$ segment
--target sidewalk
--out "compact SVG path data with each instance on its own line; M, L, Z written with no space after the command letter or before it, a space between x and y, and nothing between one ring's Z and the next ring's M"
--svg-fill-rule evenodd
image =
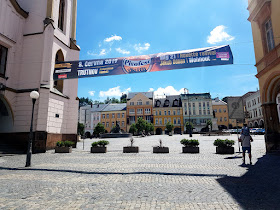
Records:
M241 152L233 155L216 155L213 143L217 136L204 136L196 135L192 137L200 140L200 154L182 154L182 146L179 142L183 138L189 138L188 135L175 135L171 137L167 136L152 136L141 138L135 138L135 145L139 146L141 152L137 154L122 154L122 147L129 145L129 139L109 139L108 154L93 154L89 153L91 143L97 139L86 139L84 143L85 149L83 151L83 142L79 142L76 149L70 154L55 154L53 149L44 154L32 154L32 168L24 168L26 155L17 155L0 157L0 209L9 209L13 208L26 209L251 209L269 209L278 208L279 188L278 176L280 171L279 156L265 155L264 136L255 136L253 144L253 166L241 167ZM164 145L170 148L170 154L152 154L152 147L157 145L160 137ZM237 140L237 135L222 136L219 138ZM235 145L235 150L238 151L238 145Z

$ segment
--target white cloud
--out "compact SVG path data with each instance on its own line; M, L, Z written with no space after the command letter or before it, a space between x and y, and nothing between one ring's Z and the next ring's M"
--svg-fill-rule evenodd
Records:
M116 51L122 54L130 54L130 51L125 50L120 48L116 48Z
M181 90L177 90L172 86L168 86L164 88L160 87L156 90L154 92L155 97L158 98L163 98L168 95L178 95L182 93L184 93L184 88L179 89ZM152 91L155 89L151 88L150 87L149 92L150 90Z
M111 51L111 47L110 49L101 49L101 50L98 54L92 51L88 51L87 54L90 56L103 56L107 54L109 54L107 53Z
M134 49L140 53L143 51L145 51L149 49L150 48L150 44L148 43L144 43L146 44L142 45L139 43L134 45Z
M121 36L113 35L112 36L104 39L104 42L107 42L118 41L122 40L122 37Z
M147 91L149 92L153 92L154 90L155 89L151 88Z
M88 92L90 96L94 96L95 92L96 91L90 91Z
M230 35L226 32L225 31L226 27L222 25L219 25L210 32L210 36L208 36L207 42L210 44L214 44L225 41L230 41L235 39L236 38Z
M121 91L120 86L115 87L111 88L107 91L100 91L99 94L100 97L119 97L123 94L121 93L126 93L126 94L131 91L131 88L128 88Z

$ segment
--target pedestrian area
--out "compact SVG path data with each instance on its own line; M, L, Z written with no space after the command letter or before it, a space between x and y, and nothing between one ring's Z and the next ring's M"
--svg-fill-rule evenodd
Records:
M181 138L190 138L186 135L135 137L135 145L139 147L140 152L136 154L122 153L123 147L129 145L129 139L109 139L108 152L104 154L93 154L89 153L91 144L95 139L87 139L83 142L79 142L76 149L70 154L56 154L53 149L44 154L32 154L32 167L25 168L26 155L0 155L0 209L275 209L279 208L280 186L279 181L280 167L279 160L280 156L274 155L265 155L264 136L255 136L252 145L253 165L241 166L242 160L240 152L233 155L221 155L215 154L215 147L212 142L218 138L236 140L235 151L239 151L236 134L229 136L202 136L195 134L192 139L200 139L200 154L182 154ZM152 154L152 147L159 144L161 138L164 146L169 146L170 154Z

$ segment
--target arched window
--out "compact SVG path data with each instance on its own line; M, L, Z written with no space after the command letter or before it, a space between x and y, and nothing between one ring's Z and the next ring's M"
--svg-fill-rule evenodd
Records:
M59 9L58 25L58 28L62 30L63 32L64 21L65 5L65 0L60 0Z
M64 81L62 80L56 80L55 82L54 80L54 85L53 87L55 88L62 93L63 93L63 85ZM55 62L62 62L64 61L64 57L62 51L60 50L56 53Z

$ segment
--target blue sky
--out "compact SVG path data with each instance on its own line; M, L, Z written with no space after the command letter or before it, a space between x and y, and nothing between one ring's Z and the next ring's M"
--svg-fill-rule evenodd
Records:
M179 94L185 87L192 93L210 92L212 98L216 97L235 96L242 95L249 91L255 91L258 87L258 81L255 76L257 72L255 65L254 50L250 23L247 19L249 14L247 10L247 0L171 0L105 0L101 1L83 0L78 2L77 29L77 42L81 49L80 60L132 56L184 50L229 44L232 50L234 58L234 64L230 65L209 67L193 68L147 73L101 77L79 79L78 97L89 97L94 100L103 100L108 97L114 97L119 98L121 94L129 91L134 92L142 92L154 90L158 97L171 94Z

